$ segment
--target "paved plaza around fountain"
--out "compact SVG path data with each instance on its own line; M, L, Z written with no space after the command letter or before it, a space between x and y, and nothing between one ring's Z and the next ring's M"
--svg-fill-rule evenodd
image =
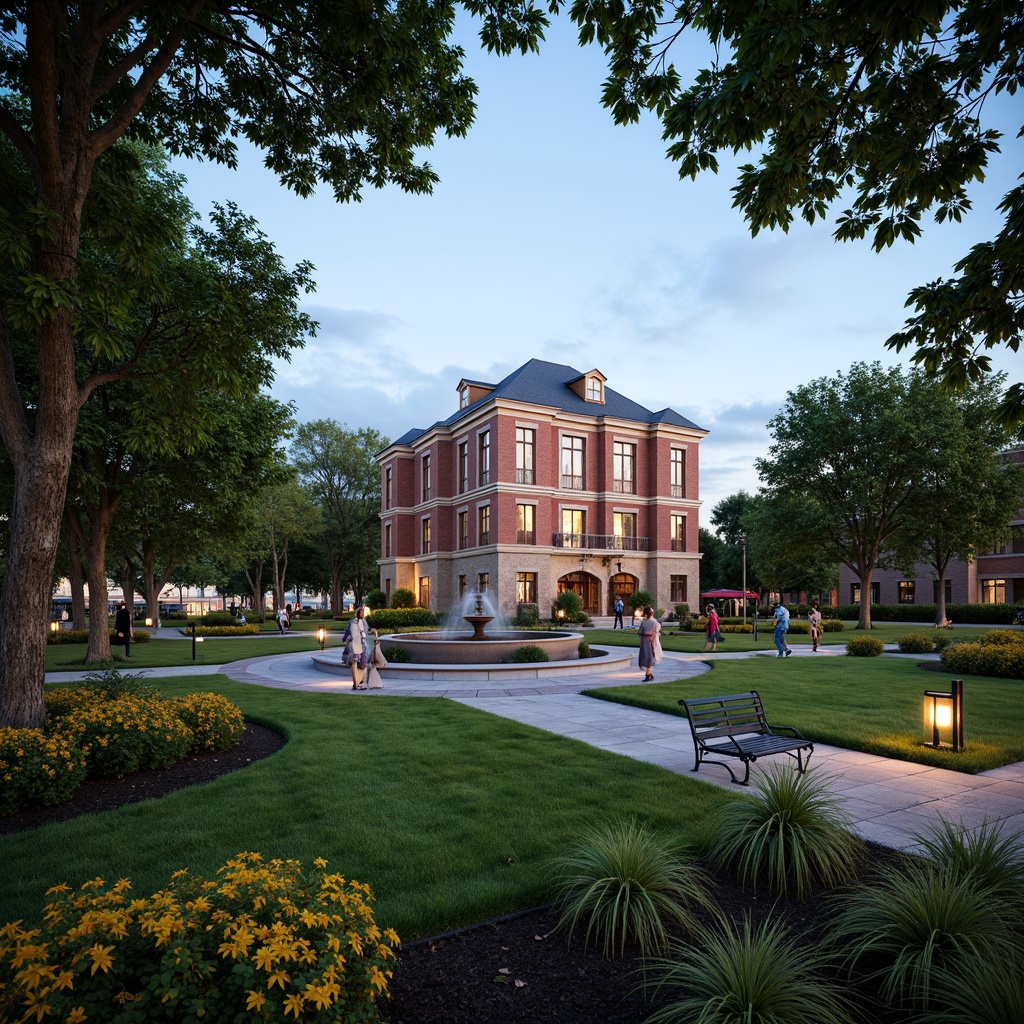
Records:
M693 775L694 750L686 719L583 696L580 691L631 684L641 685L635 649L609 647L617 665L598 675L572 675L567 671L537 676L473 681L444 673L442 665L431 679L393 679L386 669L383 690L353 691L345 669L333 677L315 669L310 652L260 657L219 666L144 670L144 674L169 676L222 674L239 681L283 689L336 694L340 699L373 700L385 696L428 696L443 697L618 754L651 763L709 784L744 791L732 783L726 769L709 764ZM864 838L896 849L915 850L915 837L943 818L975 829L988 821L1001 824L1007 831L1024 835L1024 761L973 775L817 744L810 764L829 776L829 786L854 821L856 831ZM683 655L667 651L661 664L655 667L655 682L691 678L706 671L711 660L774 656L757 652ZM813 654L808 648L796 647L794 657L830 657L842 654L825 649ZM85 673L52 673L46 681L69 681ZM752 776L764 764L753 765Z

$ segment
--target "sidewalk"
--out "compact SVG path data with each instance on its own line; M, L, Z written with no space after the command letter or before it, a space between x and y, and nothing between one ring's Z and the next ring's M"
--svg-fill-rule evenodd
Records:
M580 691L612 686L641 685L636 666L596 676L568 676L482 682L475 686L442 680L386 680L383 691L352 691L348 678L335 678L313 668L309 652L249 659L225 665L141 670L148 676L222 673L238 681L279 688L334 693L346 699L373 699L379 696L442 696L490 713L580 741L611 752L658 765L670 771L741 793L747 790L732 783L725 768L706 764L693 775L694 749L686 719L583 696ZM864 838L896 849L914 850L916 836L943 817L973 829L987 822L1000 823L1007 832L1024 834L1024 762L972 775L816 744L811 765L829 775L829 786L854 821L856 831ZM774 656L774 652L759 652L682 655L669 652L655 669L655 681L692 678L708 670L708 660ZM820 657L827 649L816 655L798 646L793 657ZM69 680L85 673L57 673L51 678ZM752 765L751 778L766 763Z

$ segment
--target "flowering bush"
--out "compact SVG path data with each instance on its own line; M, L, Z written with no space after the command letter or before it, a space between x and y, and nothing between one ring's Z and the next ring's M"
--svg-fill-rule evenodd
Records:
M84 754L71 739L59 736L46 736L41 730L29 729L0 728L0 815L11 815L25 807L36 804L55 805L67 801L86 776L86 760Z
M52 630L47 632L47 645L82 644L87 643L89 639L89 629L71 629L69 630ZM149 643L151 636L148 630L134 630L132 639L132 643ZM110 637L111 643L115 643L115 630L110 630Z
M846 647L847 655L859 657L873 657L880 656L884 650L884 645L882 641L875 637L866 636L862 637L856 637L847 642Z
M76 741L87 757L89 776L123 776L144 769L167 767L187 756L192 742L192 731L177 715L174 703L162 700L127 695L113 701L100 698L86 699L74 713L58 718L54 724L54 732Z
M221 751L229 749L238 741L244 728L244 718L239 708L222 696L211 693L195 693L174 699L173 704L178 716L194 734L190 751Z
M334 1022L377 1021L376 1000L387 993L398 937L391 928L383 932L374 921L369 886L325 871L328 862L318 858L307 876L295 860L263 862L259 853L243 853L231 860L210 880L177 871L166 888L147 898L130 899L130 881L124 878L109 889L101 878L85 884L77 893L64 885L49 890L42 929L26 930L18 922L0 927L0 1019L70 1022L180 1021L184 1019Z

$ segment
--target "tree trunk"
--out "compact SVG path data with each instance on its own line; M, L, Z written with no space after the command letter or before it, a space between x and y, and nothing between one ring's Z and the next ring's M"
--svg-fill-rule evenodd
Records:
M857 629L868 630L872 628L870 605L871 583L872 569L864 570L860 578L860 615Z
M88 624L86 614L85 594L81 538L76 525L72 519L66 516L66 524L69 570L69 581L72 603L72 629L88 629Z
M86 658L86 665L111 660L110 632L108 620L109 610L109 598L106 559L107 542L119 498L105 494L100 497L97 507L90 513L86 543L88 565L87 569L91 607L88 648Z
M343 596L341 583L342 565L339 563L332 562L331 567L331 575L332 579L331 590L331 610L333 614L341 614L343 610Z
M66 347L40 345L43 354L52 349L54 365L41 368L41 393L33 434L12 434L8 415L1 415L3 439L13 467L14 491L10 514L10 548L0 594L0 727L42 728L46 725L43 697L47 633L52 607L52 586L78 414L69 319L66 320ZM47 335L58 333L56 320L66 319L59 315L40 332Z

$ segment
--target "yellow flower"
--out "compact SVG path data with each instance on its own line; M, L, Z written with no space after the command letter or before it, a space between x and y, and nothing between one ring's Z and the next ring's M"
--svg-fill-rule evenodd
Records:
M249 990L246 1008L248 1010L261 1010L266 1000L266 994L252 990Z
M278 958L273 948L268 946L262 946L256 952L254 959L257 967L269 972Z
M387 988L387 979L383 972L382 973L378 967L373 966L371 974L371 982L380 992L384 992Z
M297 993L293 993L284 999L285 1016L293 1012L297 1020L300 1017L304 1003L304 999L302 995Z
M110 955L115 947L112 945L104 947L97 943L93 945L88 952L93 962L90 971L90 975L94 975L98 969L102 969L106 974L113 964L113 957Z
M271 974L268 980L267 985L268 990L272 988L275 984L279 985L284 992L287 983L291 981L291 976L284 970L279 969Z
M87 1018L84 1008L78 1005L71 1010L66 1020L65 1024L82 1024Z
M324 868L328 866L328 861L322 857L318 857L313 862L315 867L320 868Z

